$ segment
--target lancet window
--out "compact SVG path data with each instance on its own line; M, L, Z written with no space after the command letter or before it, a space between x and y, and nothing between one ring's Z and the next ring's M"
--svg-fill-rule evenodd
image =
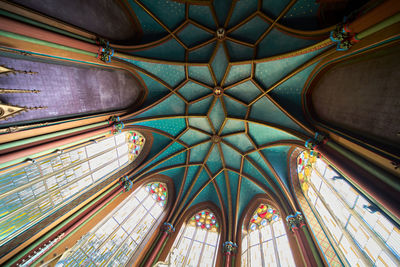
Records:
M242 226L241 262L241 266L295 266L294 261L284 223L278 211L273 206L266 204L260 204L253 213L248 224Z
M204 210L194 214L187 222L182 225L172 248L168 256L168 260L172 266L200 266L208 267L215 266L217 257L218 246L220 237L220 226L214 213L209 210Z
M146 139L139 132L127 131L107 138L83 143L36 158L0 170L0 219L0 246L24 230L30 227L59 208L69 203L101 182L111 175L135 160L142 150Z
M400 266L400 229L382 213L379 208L366 198L357 190L340 174L322 160L317 153L313 152L304 151L297 157L297 169L300 185L308 203L331 242L342 261L351 266Z
M152 182L137 189L111 212L108 216L101 221L89 232L78 241L75 246L64 254L56 266L125 266L135 253L139 249L140 245L149 233L156 225L165 208L168 200L168 192L166 184L159 182Z

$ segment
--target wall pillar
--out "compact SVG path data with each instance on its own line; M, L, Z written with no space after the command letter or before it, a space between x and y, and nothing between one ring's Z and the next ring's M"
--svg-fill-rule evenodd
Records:
M165 222L161 227L161 235L153 249L150 253L146 261L143 266L146 267L151 267L153 263L157 261L161 252L165 245L171 233L175 232L175 229L171 223Z
M297 240L301 250L301 252L305 261L306 266L324 266L323 261L311 237L305 224L304 218L301 212L297 211L294 215L290 215L286 218L288 225L289 229L293 232Z

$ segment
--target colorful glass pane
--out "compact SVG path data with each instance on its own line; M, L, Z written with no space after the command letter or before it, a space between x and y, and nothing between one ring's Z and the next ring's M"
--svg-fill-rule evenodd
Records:
M190 219L189 224L203 229L214 231L218 231L218 229L219 225L215 216L212 212L205 210L197 213Z
M146 190L157 203L159 203L160 206L165 206L167 202L167 188L165 184L156 182L157 183L150 183L145 186Z
M310 178L313 168L313 163L314 165L318 157L318 153L314 151L305 151L299 155L297 159L298 166L297 168L300 184L304 192L307 192L308 190Z
M251 220L250 218L249 227L251 231L253 231L264 226L266 226L272 222L275 222L279 220L279 215L277 210L271 206L269 205L264 204L260 204L253 214Z
M145 138L140 133L133 131L130 131L126 132L126 140L128 144L129 152L129 159L130 161L134 161L140 153L143 147L145 142Z

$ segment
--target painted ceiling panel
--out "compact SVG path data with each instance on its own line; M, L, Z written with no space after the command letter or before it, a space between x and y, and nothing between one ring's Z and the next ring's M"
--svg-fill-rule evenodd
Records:
M319 27L318 18L318 10L320 5L317 1L305 0L298 0L292 7L283 17L281 20L282 24L296 28L306 30L316 29Z
M251 81L247 81L243 83L241 83L227 90L226 91L227 94L231 95L248 104L258 96L262 93Z
M212 29L216 29L216 25L214 20L210 9L209 6L205 5L204 6L200 5L190 5L189 8L189 18L192 19L197 22L204 26L208 27Z
M212 42L208 44L207 44L189 52L189 61L192 62L207 62L211 57L214 50L216 46L216 42Z
M229 182L231 195L232 205L232 210L233 214L231 215L235 215L236 209L235 210L237 198L237 192L239 179L239 175L233 172L229 171L228 172Z
M209 109L214 99L215 98L211 95L208 95L210 96L200 101L194 103L189 106L189 114L206 114Z
M185 69L183 65L177 65L161 64L144 61L125 59L120 59L125 60L147 71L164 81L172 87L176 86L182 82L185 78Z
M251 149L253 149L253 146L246 134L240 134L238 135L234 135L226 137L224 137L224 140L228 142L238 148L243 153Z
M290 0L282 0L278 1L272 0L263 0L262 3L262 11L267 15L274 19L279 16L279 15L288 4L289 4Z
M290 134L274 128L254 123L249 123L249 133L252 138L257 145L261 146L268 143L283 140L298 140L300 139Z
M142 43L150 42L158 39L166 35L167 35L167 31L159 24L147 13L137 4L136 4L134 0L128 0L135 14L139 21L141 28L143 32L143 37L141 40Z
M251 162L247 159L245 159L243 165L243 173L248 176L255 180L256 180L273 191L272 187L264 176L262 172L263 169L262 168L258 166L258 162ZM256 169L259 168L261 169Z
M221 134L227 134L235 132L243 132L245 129L244 122L239 120L236 120L228 119L226 123L225 122L225 126L222 131Z
M273 174L272 170L268 167L261 155L261 154L257 152L254 152L248 155L248 157L254 161L262 170L265 173L269 179L273 181L275 185L279 188L281 188L276 178ZM286 161L284 162L281 163L286 166ZM266 184L266 182L263 182L263 184ZM264 180L266 179L264 178L263 178Z
M236 0L234 9L228 24L229 28L230 28L239 23L248 17L257 10L257 1L249 0L240 0L242 1L237 1Z
M159 152L171 142L171 139L160 134L154 133L152 133L153 137L153 142L159 145L157 146L152 146L147 158L150 159L154 156Z
M204 96L211 93L212 92L210 89L196 83L190 81L184 85L179 91L179 93L183 95L186 99L186 100L191 101Z
M186 203L195 195L197 191L209 181L209 177L207 173L204 168L203 168L197 178L197 180L196 180L187 200Z
M220 127L221 127L223 122L225 118L224 110L223 109L220 99L216 99L216 100L209 114L209 117L213 125L215 132L219 132Z
M263 33L270 25L269 23L268 23L260 17L256 16L247 22L231 33L229 35L237 39L243 41L250 43L255 43L258 39Z
M167 26L171 31L177 27L184 21L185 17L185 4L174 1L164 0L142 0L142 2L146 7L149 10Z
M213 133L213 132L209 123L206 118L189 118L189 125L203 130L211 134Z
M214 180L216 183L221 193L224 204L224 208L228 213L228 193L225 176L224 172L221 172Z
M170 118L165 118L163 119L157 120L153 120L142 122L135 123L135 125L141 126L145 126L153 128L158 129L174 136L176 136L186 128L186 124L185 119L179 118L174 118L168 119Z
M214 86L214 83L210 72L208 67L206 66L189 66L188 70L189 74L189 77L202 82L210 86Z
M263 155L267 158L286 186L288 189L289 187L289 178L287 164L286 165L287 159L287 155L290 148L289 146L280 146L278 147L273 147L262 150Z
M188 152L185 152L178 154L175 156L158 165L150 170L148 171L153 171L158 169L167 168L175 165L184 164L186 163L186 153Z
M263 63L257 63L255 67L255 76L257 80L266 89L270 87L275 83L300 66L312 58L321 53L325 49L318 49L318 50L308 53L303 54L298 56L290 57L278 60L262 62Z
M191 47L198 44L206 41L209 40L215 36L206 31L190 23L183 30L178 33L178 36L183 43L190 48Z
M190 185L192 184L192 182L196 175L200 167L201 166L192 166L188 167L188 170L185 183L183 187L182 195L180 201L188 190ZM182 177L183 179L183 176Z
M241 118L244 117L247 111L247 106L245 106L245 103L241 103L235 100L230 97L224 95L223 100L227 110L228 116L237 117Z
M180 137L181 140L190 146L202 141L204 141L210 138L209 136L196 130L189 129L187 132Z
M232 65L229 70L228 74L224 82L224 86L228 86L232 84L240 81L246 78L249 78L251 74L251 64L242 64L240 65Z
M318 42L317 40L307 39L303 39L281 33L280 31L274 28L260 43L258 52L257 57L262 58L285 53L312 45Z
M170 96L166 98L163 102L136 116L136 118L151 117L165 115L179 115L184 114L185 110L185 104L182 99L181 99L176 95L170 95Z
M225 73L226 69L228 65L228 60L226 52L223 46L221 45L219 45L216 51L216 53L212 61L211 65L218 84L220 84Z
M146 75L140 72L138 72L138 74L143 80L146 85L148 92L148 96L142 106L143 107L149 106L151 104L165 96L170 92L167 87Z
M131 52L132 55L143 57L154 59L158 59L176 61L184 61L185 52L184 47L183 47L174 39L169 39L169 40L153 48Z
M207 186L199 195L195 200L189 207L189 208L195 205L205 201L210 201L217 205L217 207L221 208L221 206L220 202L218 198L218 194L215 188L213 183L211 183L207 185Z
M173 180L175 193L177 195L182 184L185 171L185 167L181 167L179 168L173 169L166 171L160 173L169 177Z
M241 181L241 187L239 201L239 209L237 219L241 218L243 212L246 207L255 195L264 193L264 191L257 186L257 185L250 181L246 178L243 177Z
M239 172L240 168L241 160L241 155L235 150L230 147L230 146L223 143L222 142L221 146L223 157L225 160L226 166L232 169L238 170Z
M229 55L232 63L233 62L242 61L252 57L254 53L254 48L246 45L239 44L239 43L227 40L225 43L228 50Z
M214 0L213 3L214 8L216 13L218 24L221 27L223 27L227 18L229 11L231 7L232 0Z
M223 168L222 162L221 159L222 158L218 147L219 146L215 145L214 146L212 149L207 161L207 165L213 175Z
M190 150L190 161L191 163L196 162L202 162L209 151L211 147L211 142L206 142L206 143L199 145L196 146Z
M184 146L178 143L172 143L169 147L153 160L144 165L145 167L146 168L153 164L157 164L157 162L161 162L164 159L172 156L175 153L184 150Z

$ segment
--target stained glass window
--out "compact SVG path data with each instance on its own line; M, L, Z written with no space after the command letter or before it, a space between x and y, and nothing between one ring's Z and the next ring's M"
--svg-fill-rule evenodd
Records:
M260 204L254 212L247 226L243 226L241 248L242 246L241 266L295 266L293 257L283 221L275 208L266 204Z
M386 218L381 211L361 194L341 175L324 162L315 152L304 151L298 156L297 161L298 174L301 187L308 203L320 222L321 225L327 233L340 257L351 266L400 266L400 232L399 228Z
M184 224L182 226L171 250L168 256L168 260L171 266L200 266L208 267L215 266L216 262L219 239L219 233L220 227L216 217L210 210L204 210L195 214Z
M82 237L72 249L64 254L56 266L125 266L159 219L165 207L168 196L167 186L164 183L156 182L143 186L136 190L120 204L105 218L96 225L92 230ZM161 195L157 192L161 192Z
M144 137L139 133L131 131L122 133L104 139L79 145L38 158L29 163L22 163L18 165L0 170L0 218L0 246L8 240L22 231L28 228L88 190L134 160L141 151L145 141Z

